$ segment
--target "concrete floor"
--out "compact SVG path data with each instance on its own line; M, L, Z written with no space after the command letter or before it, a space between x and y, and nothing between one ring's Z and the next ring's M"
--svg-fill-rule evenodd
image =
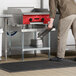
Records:
M38 70L40 69L36 70L38 69L34 70L29 70L27 71L23 70L25 71L14 72L10 72L3 70L0 68L0 76L76 76L76 66L72 67L68 67L56 68L51 68L47 69L49 68L43 69ZM48 56L46 55L38 55L37 57L31 56L28 58L26 57L24 61L26 62L27 61L35 61L42 60L40 61L44 60L48 60ZM14 61L14 63L18 62L16 63L21 62L20 59L21 58L16 58L10 57L9 56L8 61L4 61L4 60L0 62L0 64L7 63L13 63ZM17 67L16 65L15 68ZM51 63L50 61L49 63ZM72 55L72 57L73 57L73 56ZM3 59L4 59L4 58L3 57ZM47 64L47 66L48 66L48 65ZM28 67L29 67L29 66L28 65Z
M39 70L33 71L21 72L11 73L1 70L0 71L0 76L76 76L76 67L71 68L71 67L67 68L63 68L57 69L53 69Z

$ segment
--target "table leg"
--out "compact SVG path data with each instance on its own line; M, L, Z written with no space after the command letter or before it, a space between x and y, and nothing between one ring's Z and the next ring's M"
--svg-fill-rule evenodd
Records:
M5 58L7 61L7 31L8 19L6 18L5 17L4 21L5 33Z
M50 48L49 51L48 55L48 59L50 59L50 55L51 51L50 52L51 48L51 42L50 44L51 40L50 34L51 34L49 31L48 38L48 47Z
M36 39L36 32L34 32L34 39ZM36 50L34 50L34 54L36 57L37 53L36 55Z
M23 51L24 47L24 32L22 32L22 59L24 62L24 49Z

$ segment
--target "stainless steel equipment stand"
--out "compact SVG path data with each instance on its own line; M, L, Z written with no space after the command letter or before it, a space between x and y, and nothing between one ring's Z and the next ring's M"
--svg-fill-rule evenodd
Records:
M7 60L7 31L8 23L8 19L14 17L11 15L1 15L0 18L3 18L4 20L4 29L5 41L5 60Z
M24 43L24 33L28 32L33 33L34 37L35 40L37 36L36 35L37 29L25 29L23 26L21 30L22 35L22 39L21 37L22 43L22 59L24 62L24 52L27 51L34 51L35 55L36 53L36 51L39 50L48 50L48 59L50 59L50 52L51 48L50 45L51 47L50 41L51 43L50 35L50 31L48 34L48 47L37 48L30 46L25 46ZM11 15L6 15L8 16L4 15L6 16L1 17L4 18L4 23L5 37L5 58L7 61L7 51L8 53L7 46L7 33L8 23L8 19L14 17ZM44 24L42 23L38 23L40 22L36 23L30 23L33 24ZM47 23L46 26L47 28ZM11 43L8 44L10 45ZM10 39L9 43L10 41L11 41ZM11 49L11 46L10 47Z
M22 59L24 62L24 52L27 51L31 51L35 50L33 51L38 50L49 50L48 53L48 59L50 59L50 45L51 47L50 42L50 33L49 31L48 38L48 47L37 48L29 46L25 46L24 43L24 33L28 32L32 33L30 32L34 33L34 38L35 40L37 36L36 35L37 29L23 29L21 30L22 34ZM38 22L38 24L39 24L39 23ZM47 27L47 24L46 25ZM35 53L36 53L36 52L35 51Z
M30 32L34 33L34 34L36 38L36 35L37 29L22 29L21 33L22 31L22 60L24 60L24 51L32 51L36 49L29 46L24 46L24 34L25 32L29 32L32 33Z

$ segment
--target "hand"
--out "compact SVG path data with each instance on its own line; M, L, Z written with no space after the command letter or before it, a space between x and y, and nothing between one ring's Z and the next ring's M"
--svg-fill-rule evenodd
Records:
M55 19L51 18L48 24L48 29L52 29L54 20Z

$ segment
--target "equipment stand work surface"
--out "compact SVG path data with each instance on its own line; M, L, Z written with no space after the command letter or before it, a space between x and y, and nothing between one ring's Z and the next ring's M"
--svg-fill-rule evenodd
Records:
M29 57L25 57L24 62L20 61L20 57L16 58L12 57L8 57L8 61L0 61L0 76L76 76L76 62L71 59L72 58L76 57L76 56L71 56L73 57L69 58L66 56L67 58L62 62L56 62L48 61L48 56L44 54L38 54L35 58L34 55L29 55Z

